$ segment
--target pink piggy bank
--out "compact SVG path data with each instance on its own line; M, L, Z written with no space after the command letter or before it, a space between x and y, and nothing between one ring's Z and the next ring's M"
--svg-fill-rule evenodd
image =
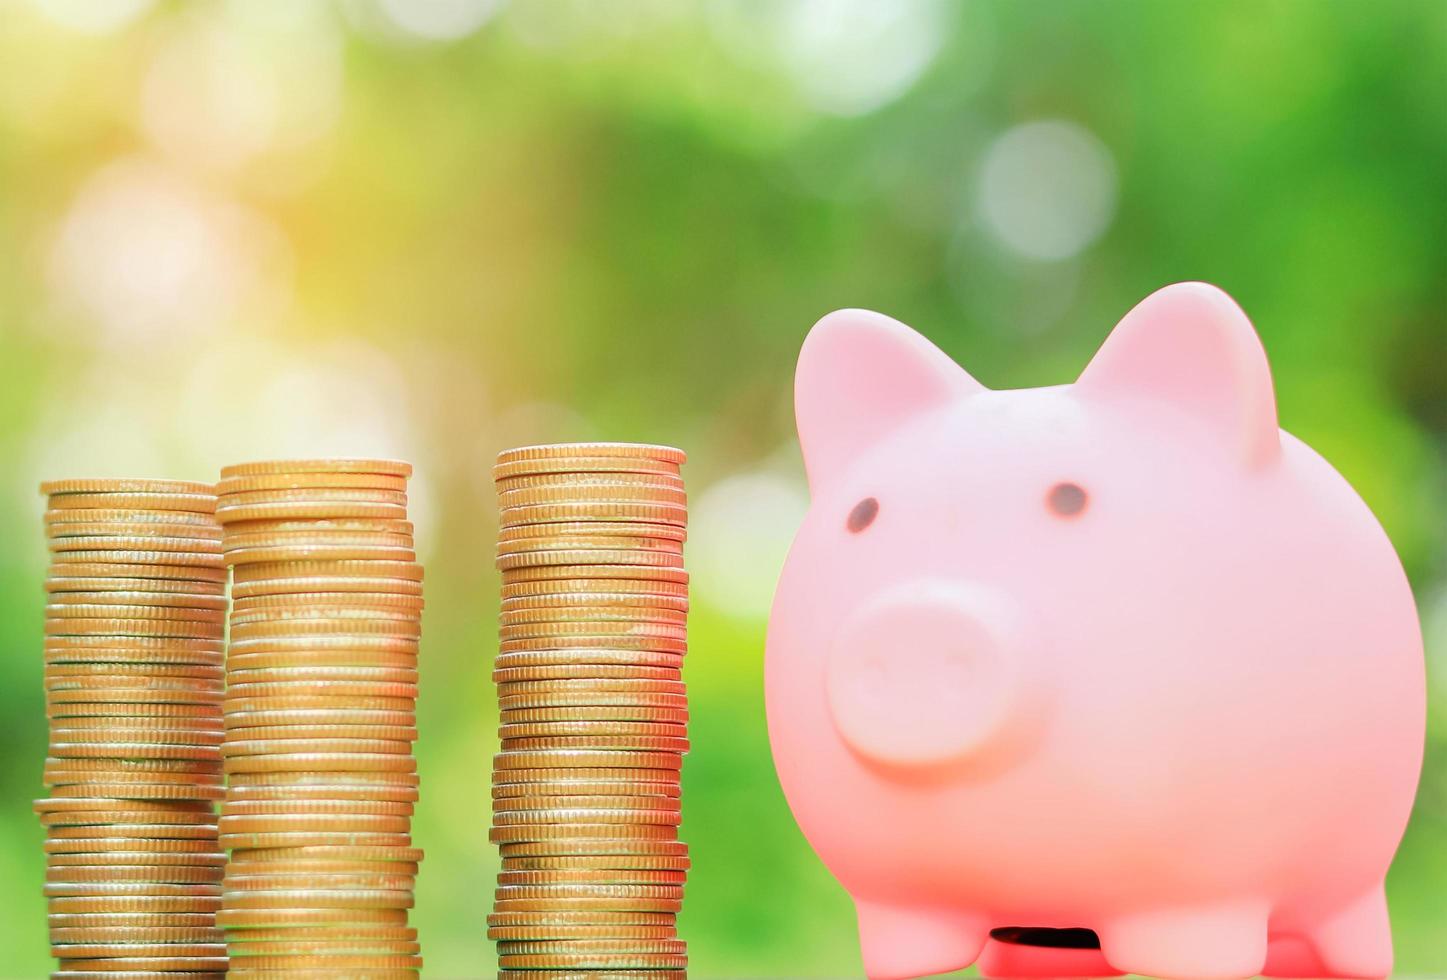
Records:
M987 977L1131 973L1168 977L1383 977L1393 956L1383 879L1405 827L1420 770L1426 712L1422 644L1412 593L1391 543L1362 500L1322 457L1278 427L1268 362L1249 320L1224 292L1194 282L1160 289L1123 318L1075 384L1015 391L989 391L909 327L875 313L842 310L823 319L807 338L798 365L795 409L813 500L779 582L768 635L765 703L781 786L807 839L856 901L864 966L872 978L908 977L962 968L978 960Z

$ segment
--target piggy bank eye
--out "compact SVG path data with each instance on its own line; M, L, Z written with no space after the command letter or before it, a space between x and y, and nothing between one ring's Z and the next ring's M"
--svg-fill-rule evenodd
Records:
M1052 512L1062 517L1075 517L1084 511L1088 502L1088 495L1082 487L1072 482L1061 482L1052 487L1046 497L1047 505Z
M850 512L845 523L850 532L858 533L864 530L874 521L879 509L877 498L867 497L858 502Z

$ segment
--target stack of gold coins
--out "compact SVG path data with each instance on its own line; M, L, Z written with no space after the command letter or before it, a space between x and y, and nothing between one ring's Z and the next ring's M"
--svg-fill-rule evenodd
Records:
M224 530L224 552L233 576L223 752L228 785L220 820L222 845L229 851L219 923L225 928L233 977L351 976L373 978L415 976L422 963L414 929L407 924L421 852L411 846L410 825L419 784L413 752L423 583L405 503L410 464L387 460L331 459L250 463L222 469L217 514Z
M54 977L223 976L228 961L216 921L224 859L218 844L215 801L222 797L222 668L226 578L212 485L166 480L67 480L41 485L50 502L45 519L52 559L46 584L45 671L50 742L44 777L52 795L34 804L47 831L47 884L51 946L62 967Z
M685 453L669 447L611 443L533 446L502 452L494 469L500 508L498 565L502 573L500 648L493 673L499 693L501 752L494 758L492 840L500 846L502 863L488 935L497 941L501 977L530 978L594 971L664 980L686 974L686 948L675 931L689 859L686 844L679 840L681 758L687 747L687 704L681 669L686 647L687 577L683 564L687 500L680 472Z

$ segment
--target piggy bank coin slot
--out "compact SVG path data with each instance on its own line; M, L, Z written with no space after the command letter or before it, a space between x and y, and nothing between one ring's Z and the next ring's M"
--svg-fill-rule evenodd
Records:
M989 935L996 941L1015 945L1065 949L1095 950L1100 948L1099 938L1093 930L1082 928L1012 927L994 928Z

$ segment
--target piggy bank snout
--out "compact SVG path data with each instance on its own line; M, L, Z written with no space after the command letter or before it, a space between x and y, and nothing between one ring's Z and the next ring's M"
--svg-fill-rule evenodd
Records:
M875 596L841 622L827 655L825 685L830 714L841 739L857 754L876 767L915 772L953 768L997 754L1018 726L1026 690L1024 636L1021 616L1007 598L982 587L951 581L914 581Z

